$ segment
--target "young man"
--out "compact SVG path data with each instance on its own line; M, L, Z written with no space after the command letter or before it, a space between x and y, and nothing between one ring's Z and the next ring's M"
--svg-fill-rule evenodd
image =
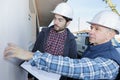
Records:
M39 65L43 70L52 72L66 76L78 79L88 79L86 80L93 79L108 79L112 80L116 79L117 76L119 71L120 65L120 55L117 51L112 44L111 40L115 35L119 33L120 29L120 18L118 15L111 11L102 11L95 16L91 22L87 22L91 24L91 29L89 33L89 39L90 43L91 43L87 49L84 53L82 58L80 59L70 59L69 57L55 56L48 53L44 53L44 54L38 51L34 53L22 50L22 49L11 44L9 44L4 53L5 57L14 57L25 60L29 60L31 61L31 65L34 66ZM10 55L9 56L9 52L14 53Z
M33 49L32 52L36 52L38 50L44 53L45 52L55 55L61 55L65 57L66 56L72 58L77 58L77 47L75 39L75 36L71 33L67 27L69 25L73 18L73 11L71 7L66 3L61 3L59 4L58 4L52 13L54 14L54 20L53 18L54 25L51 26L47 28L43 28L41 32L40 32L36 41ZM62 76L60 80L72 80L72 79ZM31 77L31 75L28 76Z

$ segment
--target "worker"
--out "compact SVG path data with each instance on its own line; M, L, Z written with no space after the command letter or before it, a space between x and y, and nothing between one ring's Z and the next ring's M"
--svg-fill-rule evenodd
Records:
M59 4L58 4L54 10L52 12L54 15L54 20L53 18L54 25L50 26L51 27L43 28L42 30L39 34L34 46L32 52L36 52L38 50L42 52L42 53L46 52L54 55L61 55L65 57L66 56L70 57L71 58L77 58L77 47L75 39L75 37L70 31L67 27L68 27L73 18L73 11L71 7L71 6L64 2L63 2ZM63 76L62 75L60 80L74 80L67 77ZM29 79L31 76L32 75L29 75Z
M68 57L58 56L53 55L48 53L43 53L39 51L33 52L26 51L18 47L13 44L8 44L8 47L5 49L4 56L9 59L9 58L13 57L18 58L24 60L30 60L31 66L35 66L39 68L40 66L42 70L43 70L59 74L70 77L78 79L84 79L88 80L93 79L108 79L112 80L116 79L117 76L119 72L120 64L120 55L117 51L112 44L111 39L114 38L115 35L119 34L120 30L120 17L115 13L114 12L105 10L100 12L96 15L93 18L93 20L88 22L90 25L91 23L91 29L89 32L89 40L90 44L84 53L81 59L72 59ZM13 54L8 54L11 53Z

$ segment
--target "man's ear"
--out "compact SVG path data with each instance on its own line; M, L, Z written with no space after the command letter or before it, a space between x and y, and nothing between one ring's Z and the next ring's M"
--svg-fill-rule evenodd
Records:
M109 35L111 38L115 37L116 33L113 29L109 34Z
M69 25L71 21L68 21L66 25L68 26Z

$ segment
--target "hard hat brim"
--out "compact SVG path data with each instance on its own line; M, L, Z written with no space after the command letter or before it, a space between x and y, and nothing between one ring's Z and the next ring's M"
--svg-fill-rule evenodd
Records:
M109 28L109 27L99 24L88 21L87 22L87 23L92 24L93 24L104 27ZM119 31L118 31L114 29L117 35L118 33L119 35Z
M93 22L87 21L87 23L92 24L98 25L101 26L106 27L106 26L99 24Z

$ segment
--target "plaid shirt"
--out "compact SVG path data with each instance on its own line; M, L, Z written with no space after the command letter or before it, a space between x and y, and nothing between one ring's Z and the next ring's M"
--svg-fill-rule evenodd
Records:
M54 55L63 55L64 49L64 45L67 35L67 33L66 28L64 32L60 33L57 32L52 28L50 31L46 44L45 48L45 52L47 52Z
M72 77L78 79L88 79L86 80L91 79L111 79L114 80L118 73L119 65L115 62L113 60L107 59L100 57L98 57L94 59L85 58L79 59L70 59L69 57L55 56L52 55L47 53L43 54L38 51L36 52L35 53L33 57L30 61L32 66L36 66L39 69L45 70L45 71L57 73L62 75Z

